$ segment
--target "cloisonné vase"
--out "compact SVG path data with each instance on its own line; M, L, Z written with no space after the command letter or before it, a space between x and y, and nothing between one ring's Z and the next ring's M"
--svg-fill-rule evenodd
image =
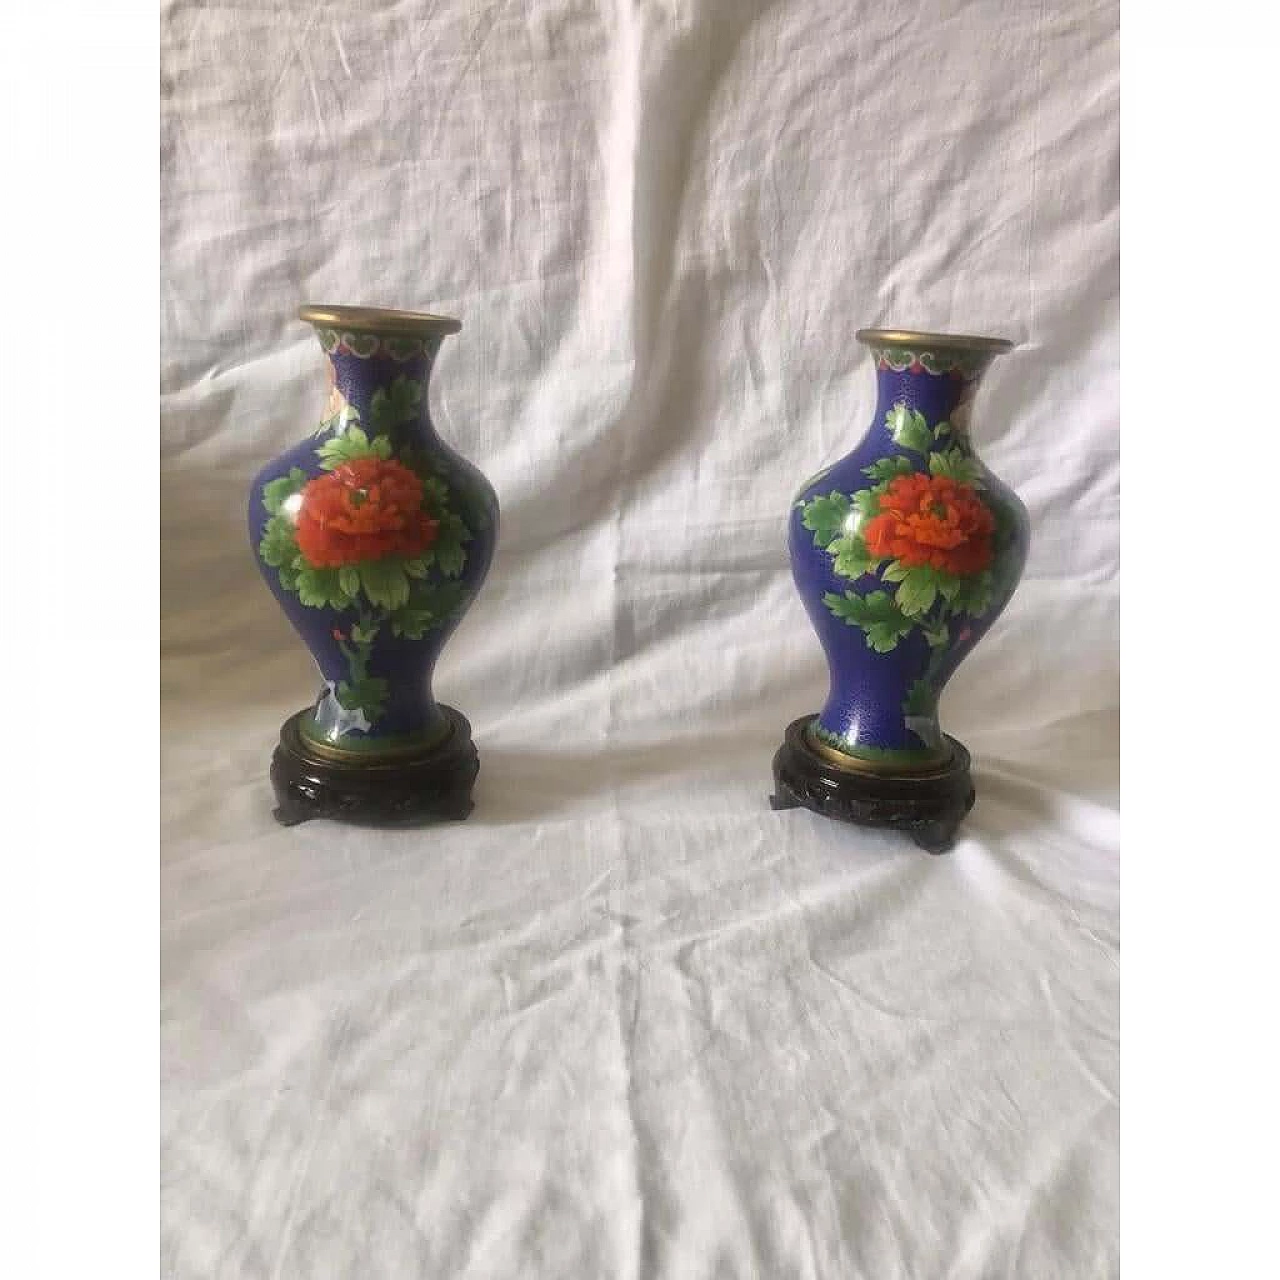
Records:
M498 503L487 480L438 436L428 410L428 381L442 340L460 329L459 321L441 316L358 307L304 307L299 317L313 326L328 362L329 399L316 432L266 466L252 483L249 504L250 539L264 580L317 663L323 684L315 703L286 722L271 766L280 820L286 824L317 816L376 820L467 816L478 760L465 716L435 700L431 677L441 650L480 588L492 559L498 528Z
M1022 503L977 457L969 434L970 408L990 361L1013 345L1002 339L867 329L856 334L874 357L879 396L870 428L851 453L807 481L793 502L788 528L793 579L827 657L831 689L821 712L794 722L775 760L776 806L802 805L844 820L907 829L925 848L945 849L974 799L966 750L939 727L938 699L949 678L998 617L1016 589L1028 552L1028 519Z

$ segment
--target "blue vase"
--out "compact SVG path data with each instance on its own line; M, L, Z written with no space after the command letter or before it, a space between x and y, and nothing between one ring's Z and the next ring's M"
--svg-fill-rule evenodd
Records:
M458 718L436 702L431 677L441 650L480 588L490 566L498 530L498 506L494 491L479 471L439 438L428 411L428 381L441 341L462 326L446 317L353 307L306 307L299 317L313 325L328 362L330 393L322 420L312 436L267 465L252 482L248 530L266 584L309 649L324 681L315 704L295 718L294 735L304 755L339 766L376 765L431 756L458 728Z
M793 503L789 525L790 558L796 585L827 656L830 691L822 711L805 726L806 746L827 763L853 773L906 777L944 773L954 760L958 745L941 731L937 700L948 680L1005 608L1021 577L1028 550L1028 518L1021 502L976 456L969 433L970 408L983 374L997 355L1012 348L1007 340L866 329L856 335L872 351L879 396L870 428L850 454L806 482Z

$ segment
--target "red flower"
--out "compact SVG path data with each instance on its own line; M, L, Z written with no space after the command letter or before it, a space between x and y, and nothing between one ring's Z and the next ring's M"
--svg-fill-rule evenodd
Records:
M305 560L314 567L334 567L380 559L389 556L417 557L432 546L439 532L439 522L422 510L423 491L420 479L413 471L396 461L365 456L339 466L329 473L315 478L304 487L296 527L297 544Z
M340 643L344 638L344 634L339 628L333 628L331 631L332 638Z
M897 558L907 567L929 566L952 575L967 576L981 572L991 561L994 517L970 486L947 477L913 473L896 477L880 497L879 511L862 530L867 547L875 556Z

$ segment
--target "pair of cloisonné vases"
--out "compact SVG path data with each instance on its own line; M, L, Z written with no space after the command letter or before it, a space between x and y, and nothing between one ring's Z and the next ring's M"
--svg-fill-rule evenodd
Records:
M324 684L314 705L286 720L271 766L279 819L287 824L319 816L378 822L467 816L479 762L464 715L434 700L430 681L440 651L485 581L499 529L498 501L485 477L438 436L428 411L428 381L442 340L460 328L458 321L435 315L355 307L305 307L299 315L313 326L328 360L329 398L317 431L264 468L252 484L248 514L252 543L266 583L315 658ZM937 702L944 684L1006 606L1020 578L1029 542L1023 505L976 457L969 436L969 411L981 377L994 357L1012 346L1002 339L865 329L857 335L873 355L880 391L872 425L853 452L808 480L790 505L790 556L795 583L829 660L830 692L822 711L793 722L773 761L775 808L803 806L844 821L904 829L927 849L945 849L973 799L968 754L938 726Z

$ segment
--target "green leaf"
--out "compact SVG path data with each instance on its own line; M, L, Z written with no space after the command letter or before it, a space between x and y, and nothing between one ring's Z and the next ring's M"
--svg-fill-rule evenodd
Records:
M343 565L339 571L339 583L345 594L353 598L357 595L360 588L360 575L353 565Z
M879 653L887 653L896 649L899 639L907 632L888 623L874 623L864 628L868 647Z
M491 499L479 486L472 483L458 485L461 496L461 507L469 528L475 531L484 531L490 528L492 523L489 504Z
M963 586L963 580L946 573L937 572L937 589L947 604L953 604L957 595Z
M404 423L414 420L418 415L423 393L423 385L405 375L399 375L389 389L380 388L371 399L371 417L375 430L386 431Z
M374 455L380 459L388 461L391 457L392 451L390 439L385 436L379 436L371 441L371 448Z
M426 603L441 621L449 621L462 609L469 598L469 590L460 582L446 582L421 590L412 602L416 606Z
M406 446L399 451L399 459L418 474L423 486L424 508L433 515L450 510L456 504L469 531L483 531L492 526L491 506L492 498L466 471L451 465L443 458L430 459L411 446Z
M430 629L448 622L462 605L467 597L466 587L456 582L432 584L414 583L408 604L389 616L394 635L418 639Z
M927 455L934 441L933 433L929 428L923 414L903 404L897 404L886 415L886 425L895 442L903 447Z
M465 551L460 546L446 548L438 546L436 558L441 571L450 577L456 577L461 573L465 563Z
M936 714L937 696L927 681L922 678L913 682L902 705L904 714L910 716L932 716Z
M934 452L929 457L929 468L932 475L948 477L961 484L965 484L977 489L984 488L982 467L976 459L960 448L954 447L944 452Z
M883 591L875 591L862 598L849 591L842 596L829 592L824 595L824 602L832 613L852 626L858 626L863 630L868 646L876 652L887 653L895 649L901 637L909 633L915 624L901 612L893 598Z
M431 590L432 607L438 615L446 619L451 617L460 610L469 596L467 587L457 582L447 582L438 585Z
M864 474L882 484L887 484L898 476L915 472L916 466L908 459L898 455L878 460L870 466L864 468Z
M887 413L885 419L885 425L891 436L895 437L908 426L911 420L911 414L904 402L894 405Z
M881 562L881 558L872 556L860 535L838 539L826 549L835 557L833 569L837 575L855 579L869 572Z
M939 648L945 646L949 640L949 634L945 624L934 629L925 629L925 638L930 647L935 648Z
M823 597L824 605L837 617L853 625L857 625L857 620L850 606L850 602L859 599L851 592L847 592L843 595L832 592L826 592Z
M361 450L360 454L355 456L362 456L370 450L368 436L362 428L357 426L351 426L335 443L347 444L350 448Z
M428 510L442 510L448 508L450 495L448 487L443 480L431 472L425 459L415 458L414 470L417 470L423 487L424 505Z
M379 388L374 394L371 400L371 420L375 430L391 426L391 419L394 411L391 404L390 399L385 389Z
M267 483L263 488L263 503L267 511L273 515L279 513L285 500L301 490L307 483L308 475L300 469L294 466L287 475Z
M371 442L363 429L351 424L343 433L324 443L318 451L321 466L326 470L333 470L339 466L359 458L370 457L388 458L390 451L389 443L382 441Z
M297 575L298 571L290 564L285 564L280 566L278 571L281 584L286 591L297 593Z
M962 580L952 603L956 611L975 617L985 614L991 606L994 586L994 579L991 570L986 570L972 578Z
M995 545L999 550L1003 550L1012 544L1016 537L1018 530L1017 522L1014 514L1004 502L989 502L988 507L992 511L995 523L994 536Z
M918 617L930 608L939 593L948 601L952 599L962 582L928 565L908 566L896 559L883 571L882 576L885 581L900 584L895 598L904 613L912 617Z
M871 489L861 490L853 495L854 503L858 511L864 519L872 518L880 513L880 499L886 486L881 485Z
M366 677L353 682L344 681L338 684L335 691L338 702L347 710L364 712L366 719L372 722L379 718L385 710L389 691L388 681L378 677Z
M361 563L358 567L360 579L366 596L372 604L393 610L404 604L409 599L409 581L402 561L394 558Z
M434 555L431 551L427 551L417 558L405 561L403 566L406 573L411 579L424 579L428 574Z
M259 546L259 554L264 563L273 567L279 567L291 563L298 553L293 525L283 515L273 515L266 523Z
M417 640L422 638L427 632L440 621L430 609L416 608L410 606L397 611L389 616L394 635Z
M915 618L924 614L933 604L937 594L935 575L930 567L919 567L908 570L899 583L895 598L900 611L909 617Z
M455 577L462 572L467 557L462 543L470 540L471 536L461 518L452 513L442 513L439 518L440 525L436 540L432 548L436 564L446 576Z
M834 490L829 495L812 499L804 506L802 520L804 527L814 533L814 545L825 548L843 534L851 512L850 498Z
M372 644L377 635L378 629L376 625L365 627L357 623L352 625L351 634L353 641L358 645L365 645Z
M294 562L297 590L301 602L308 607L331 607L342 610L355 602L342 588L339 569L332 568L318 568L308 565L299 555Z

